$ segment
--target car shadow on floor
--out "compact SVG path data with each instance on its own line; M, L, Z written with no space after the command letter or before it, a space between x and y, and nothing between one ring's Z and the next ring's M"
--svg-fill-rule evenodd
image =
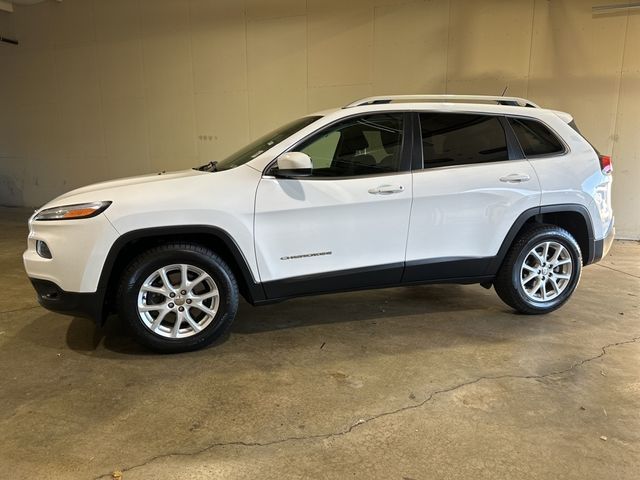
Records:
M487 338L496 333L515 328L526 328L525 316L516 314L497 299L493 293L476 286L444 285L432 285L374 290L300 298L261 307L254 307L243 301L231 331L213 345L209 350L227 342L231 336L256 335L269 332L336 324L350 324L350 330L364 329L376 324L390 329L385 335L393 335L393 329L404 332L418 326L422 329L439 330L450 330L453 334L463 336L482 336ZM90 320L75 317L69 324L66 335L66 343L72 350L94 356L110 356L100 348L101 343L106 352L135 356L148 356L157 354L137 344L130 334L128 328L117 315L112 315L102 327L98 327ZM305 341L305 332L298 333L301 342Z
M392 318L420 315L427 317L438 314L454 314L464 311L487 311L491 308L498 308L505 312L511 310L496 299L494 294L476 285L467 286L453 285L431 285L372 290L304 297L255 308L245 303L242 304L232 330L234 332L246 334L316 325L350 322L381 320Z
M116 314L109 317L103 326L98 326L91 320L84 318L73 318L67 331L66 342L70 349L82 353L98 352L101 342L105 349L114 353L141 356L152 355L156 355L156 353L135 342L127 327Z

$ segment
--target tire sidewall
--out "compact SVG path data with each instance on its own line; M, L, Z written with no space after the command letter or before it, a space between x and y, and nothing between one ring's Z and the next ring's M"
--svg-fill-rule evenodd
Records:
M152 255L143 258L140 265L132 271L124 281L123 291L120 297L120 313L134 332L139 341L149 348L166 353L181 352L197 349L209 344L224 333L235 317L238 301L238 293L232 275L227 266L216 257L206 255L200 252L188 249L174 249L157 252ZM188 264L202 269L213 278L220 293L220 299L219 306L213 321L202 331L190 337L174 339L163 337L150 330L144 323L138 311L138 295L143 282L155 271L161 268L173 264Z
M569 234L565 234L563 230L554 232L539 232L531 237L524 245L516 257L513 266L511 274L511 283L520 299L527 304L528 307L541 313L554 310L567 301L579 283L582 269L582 257L579 247L573 238ZM520 282L520 273L522 265L528 254L534 247L545 241L553 241L559 243L567 249L570 255L572 262L572 275L569 284L561 294L551 301L545 302L537 302L531 299L526 293Z

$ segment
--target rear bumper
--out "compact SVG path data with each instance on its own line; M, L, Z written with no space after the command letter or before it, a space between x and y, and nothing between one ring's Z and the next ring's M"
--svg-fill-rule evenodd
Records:
M85 293L69 292L63 290L57 285L51 281L33 278L29 278L36 292L39 304L46 309L59 313L67 315L91 318L100 324L102 321L104 312L102 307L104 296L102 292Z
M615 228L613 222L608 232L604 238L599 240L595 240L594 251L594 256L593 260L588 263L595 263L599 261L607 255L612 245L615 238Z

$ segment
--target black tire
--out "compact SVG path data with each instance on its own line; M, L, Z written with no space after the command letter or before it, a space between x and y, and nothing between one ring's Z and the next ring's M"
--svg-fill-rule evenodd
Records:
M527 229L519 235L510 248L502 264L494 283L495 290L503 302L520 312L526 314L541 314L548 313L562 306L569 298L575 289L580 279L582 268L582 255L579 245L571 234L558 226L543 224L538 224ZM537 301L533 299L526 293L521 281L521 269L530 251L539 244L548 241L555 242L566 248L572 261L570 278L566 281L566 285L559 295L549 301ZM550 269L552 273L555 269Z
M163 353L176 353L196 350L209 345L221 337L228 331L236 315L239 299L237 282L229 266L213 251L200 245L188 243L172 243L162 245L149 250L135 258L126 269L121 279L118 294L118 313L130 327L137 341L150 349ZM217 311L207 325L200 331L183 338L169 338L151 330L146 324L138 310L138 297L144 282L155 272L164 267L178 264L185 264L203 270L214 282L218 292ZM192 306L177 307L175 303L173 309L181 308L191 311L196 307ZM176 313L169 313L169 320L173 319L175 324ZM167 303L172 300L167 297L161 301ZM193 315L203 315L198 311ZM187 301L181 298L182 303Z

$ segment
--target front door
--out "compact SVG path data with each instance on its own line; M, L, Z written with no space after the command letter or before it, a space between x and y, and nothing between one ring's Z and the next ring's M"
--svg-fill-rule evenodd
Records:
M399 282L403 271L412 195L412 187L405 127L405 115L401 113L379 113L351 117L324 128L290 150L307 153L313 161L313 173L310 177L275 178L276 166L269 167L259 184L256 197L255 224L255 246L260 277L269 298L393 284Z

